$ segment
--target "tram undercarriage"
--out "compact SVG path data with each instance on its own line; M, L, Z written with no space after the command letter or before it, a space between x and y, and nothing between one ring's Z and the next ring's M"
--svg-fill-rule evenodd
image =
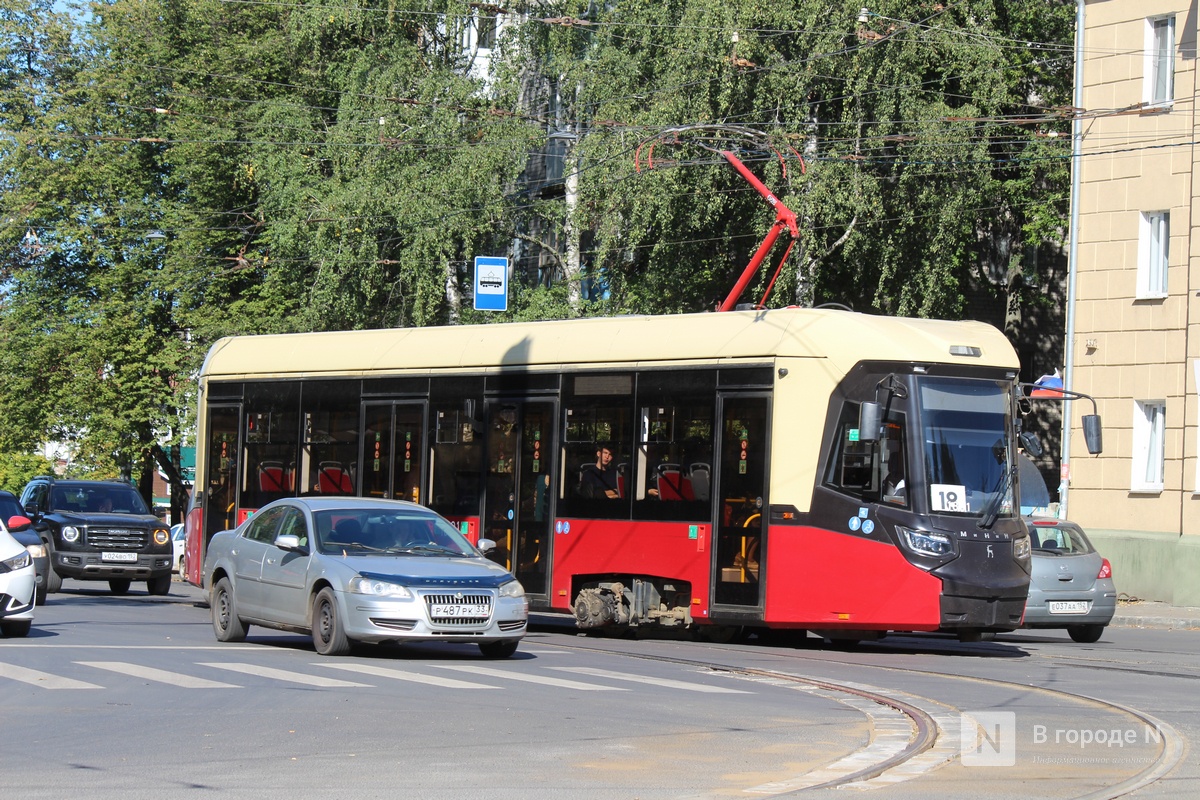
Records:
M585 630L609 627L633 627L652 626L665 629L685 629L693 623L690 609L691 585L685 582L648 576L608 576L577 581L573 606L577 627Z

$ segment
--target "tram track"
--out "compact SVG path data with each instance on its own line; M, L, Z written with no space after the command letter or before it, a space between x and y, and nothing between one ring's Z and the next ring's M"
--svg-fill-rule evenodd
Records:
M557 642L556 647L670 663L750 680L767 681L828 693L832 696L866 701L902 715L910 727L904 747L880 748L875 757L861 758L855 753L800 777L744 790L750 796L787 797L818 790L856 786L870 789L869 781L883 782L891 774L899 781L921 776L958 756L960 745L947 724L948 716L920 706L929 704L954 709L942 701L905 692L886 690L853 682L814 678L786 671L653 653L636 653L588 644ZM865 664L853 660L808 659L820 664L932 677L1039 694L1092 707L1105 712L1123 715L1157 733L1159 747L1156 757L1147 767L1113 785L1073 796L1069 800L1115 800L1163 779L1183 760L1187 740L1169 723L1141 710L1090 695L1000 679L946 673L916 668ZM943 754L927 761L927 768L906 771L920 757L935 749L944 738L952 739L952 747L941 746ZM1069 665L1104 670L1105 665L1082 662ZM1189 674L1163 673L1164 677L1197 677ZM1138 671L1112 667L1106 667L1118 671ZM870 762L857 767L856 761ZM874 726L876 719L868 712Z

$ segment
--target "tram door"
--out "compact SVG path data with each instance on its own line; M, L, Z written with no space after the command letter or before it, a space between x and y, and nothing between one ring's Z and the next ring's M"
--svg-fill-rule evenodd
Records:
M719 398L720 435L719 440L716 502L717 508L714 583L715 604L742 607L762 607L766 557L766 527L764 517L767 507L767 486L769 398L765 395L739 394L721 394Z
M202 582L202 566L208 542L216 532L233 528L236 523L235 513L238 496L238 457L241 445L239 438L240 430L241 408L240 404L210 404L206 422L207 448L207 462L204 466L204 483L194 486L204 530L189 533L186 557L187 572L185 580L199 586ZM193 525L191 512L189 516L189 529Z
M363 449L359 462L363 466L360 490L363 496L425 502L422 492L422 473L425 454L424 441L424 403L366 403L363 412L364 427L360 439Z
M485 504L482 524L484 536L496 542L497 548L490 556L514 573L529 595L545 597L548 590L547 572L552 538L552 510L550 506L553 485L555 405L552 401L501 400L489 402Z

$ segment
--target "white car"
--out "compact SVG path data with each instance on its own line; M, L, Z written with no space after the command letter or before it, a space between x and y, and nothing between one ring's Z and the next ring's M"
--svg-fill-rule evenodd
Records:
M0 529L0 632L7 637L24 637L29 633L33 619L36 582L34 563L29 551L5 530Z
M324 656L349 653L353 642L444 642L475 643L486 658L512 657L527 629L529 604L522 587L511 573L482 555L495 544L485 538L475 548L453 524L423 506L401 501L351 497L303 497L276 501L260 509L237 529L216 534L209 545L203 570L216 638L222 642L243 641L250 624L311 634L316 651Z
M182 576L184 572L184 567L183 562L185 554L186 542L186 533L184 524L180 523L173 526L170 530L173 550L172 561L172 571Z

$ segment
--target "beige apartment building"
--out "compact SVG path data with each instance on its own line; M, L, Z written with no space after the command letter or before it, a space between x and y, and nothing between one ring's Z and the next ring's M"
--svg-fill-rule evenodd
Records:
M1082 133L1079 164L1077 255L1073 323L1068 322L1070 387L1095 397L1104 425L1104 452L1098 456L1088 455L1080 431L1080 415L1092 411L1088 401L1073 402L1065 515L1084 526L1101 552L1112 561L1118 591L1140 598L1200 606L1200 240L1196 207L1200 191L1197 106L1197 3L1193 0L1085 0L1082 48Z

